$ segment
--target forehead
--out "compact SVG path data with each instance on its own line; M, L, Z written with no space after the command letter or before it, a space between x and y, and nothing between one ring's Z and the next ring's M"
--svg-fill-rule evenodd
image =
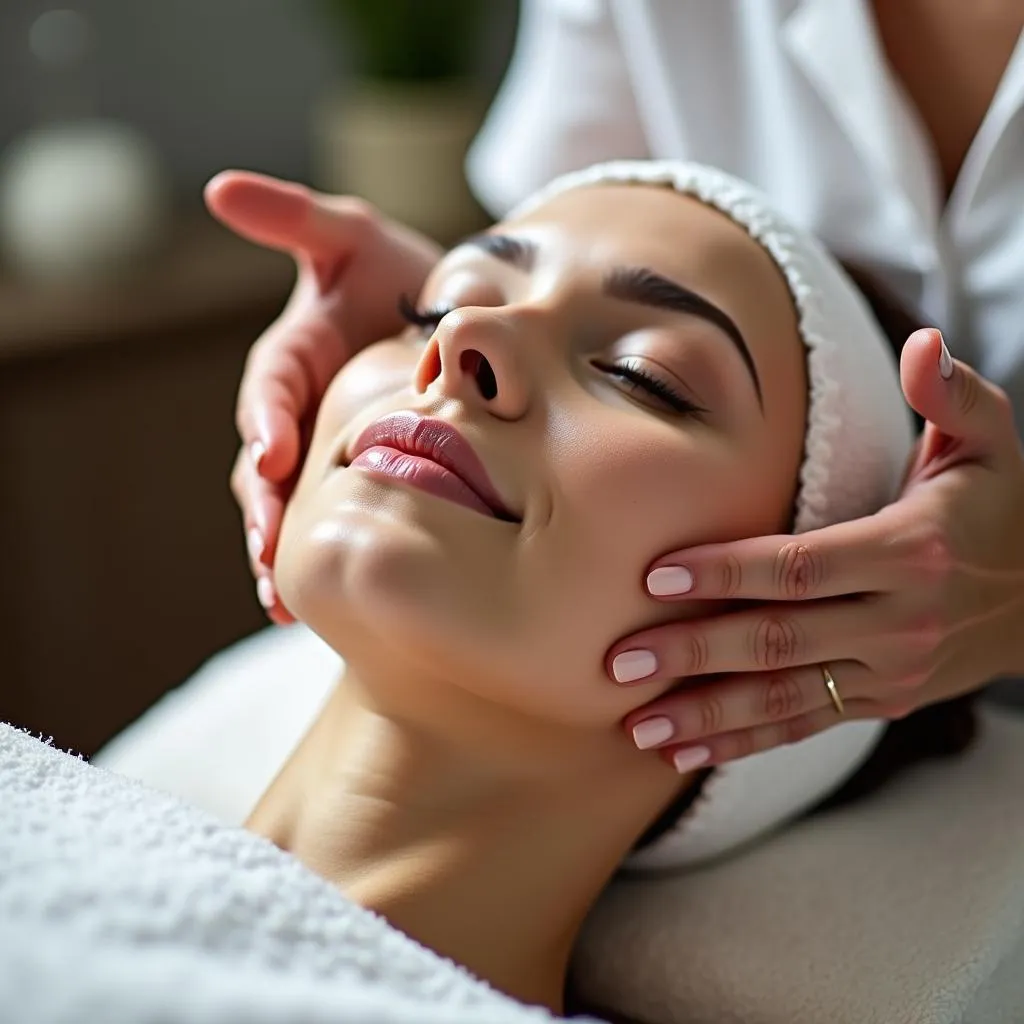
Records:
M796 334L796 313L787 283L771 256L740 226L722 212L668 186L627 184L580 187L556 196L524 217L507 220L494 229L499 232L522 233L533 238L556 263L623 264L648 267L702 294L740 320L753 319Z
M693 197L663 185L615 184L577 188L554 197L524 217L507 220L497 230L521 228L556 247L571 237L574 250L584 249L595 258L643 264L658 264L658 269L673 269L709 278L732 277L749 272L786 286L770 257L746 231L724 214Z
M622 184L578 188L562 193L523 217L506 220L495 231L528 236L537 242L544 258L564 268L621 264L647 267L695 291L730 314L746 337L757 363L782 364L781 372L792 373L803 360L803 347L799 339L796 310L787 283L771 256L740 226L721 211L667 186Z

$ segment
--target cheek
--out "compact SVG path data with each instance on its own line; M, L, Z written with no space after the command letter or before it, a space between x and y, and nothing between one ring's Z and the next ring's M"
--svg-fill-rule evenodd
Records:
M552 519L532 537L522 552L524 588L534 595L532 621L523 645L538 662L557 666L567 702L586 703L596 720L614 720L656 695L646 688L621 689L608 682L604 657L612 644L635 631L674 619L706 615L714 609L708 602L673 605L655 601L644 590L644 576L651 561L676 549L775 532L788 520L792 489L790 467L755 466L747 450L702 428L691 433L644 431L626 423L624 428L577 436L547 467L555 486Z
M396 339L375 344L352 358L341 370L332 383L330 390L336 392L339 403L353 414L357 412L369 402L384 395L408 387L412 382L423 347L415 343Z
M409 387L412 383L423 349L421 344L403 339L390 339L370 346L350 359L335 376L326 391L318 418L318 432L321 420L329 419L336 428L364 412L372 403Z
M275 562L275 577L283 600L293 614L301 614L293 584L308 577L307 555L302 542L326 513L324 507L324 481L330 470L329 464L344 434L357 428L357 423L375 418L375 407L380 414L393 409L396 395L410 384L418 359L419 345L396 339L376 343L359 353L346 363L330 383L321 402L306 458L291 498L285 510ZM287 601L289 593L293 594L292 605Z
M410 385L418 362L420 346L400 339L375 343L355 356L345 364L329 385L320 406L308 451L295 493L295 499L301 496L308 476L322 477L328 460L335 451L343 432L393 409L396 396Z

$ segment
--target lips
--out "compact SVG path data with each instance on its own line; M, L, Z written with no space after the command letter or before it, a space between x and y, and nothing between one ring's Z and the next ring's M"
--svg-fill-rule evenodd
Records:
M350 465L358 465L382 475L404 479L412 485L469 506L504 521L520 522L502 500L482 463L471 446L453 426L440 419L423 417L411 411L402 411L385 416L369 425L358 437L349 454Z

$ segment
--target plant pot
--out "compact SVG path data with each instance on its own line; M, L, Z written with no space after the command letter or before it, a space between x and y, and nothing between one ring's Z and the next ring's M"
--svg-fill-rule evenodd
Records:
M313 113L313 167L315 187L327 192L353 194L368 200L385 213L446 245L488 223L488 219L471 195L464 174L465 153L481 121L484 105L474 86L463 82L435 83L384 83L363 81L328 95Z

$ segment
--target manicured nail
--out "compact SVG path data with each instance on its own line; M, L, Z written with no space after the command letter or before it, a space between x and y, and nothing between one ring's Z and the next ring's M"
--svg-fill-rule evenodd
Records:
M663 716L657 716L643 720L635 725L632 730L634 741L638 749L645 750L656 746L670 739L674 733L674 726L671 720Z
M616 682L625 683L645 678L653 674L657 668L657 661L655 655L649 650L638 649L622 652L613 659L612 669Z
M711 758L711 752L709 748L702 746L686 748L674 752L672 760L677 771L681 774L691 771L705 764Z
M941 344L940 355L938 363L940 375L944 379L949 380L953 373L954 367L952 358L944 341L940 334Z
M267 449L265 444L260 439L252 443L250 447L250 453L253 464L256 470L259 471L261 463L266 454Z
M682 566L669 566L658 567L647 575L647 589L652 596L663 596L684 594L690 591L693 585L693 576L689 569Z
M262 532L256 527L251 527L247 533L247 546L250 557L253 561L258 561L263 553L265 544Z
M268 610L272 608L275 602L276 597L275 590L273 583L269 576L259 576L256 587L258 600L263 607Z

